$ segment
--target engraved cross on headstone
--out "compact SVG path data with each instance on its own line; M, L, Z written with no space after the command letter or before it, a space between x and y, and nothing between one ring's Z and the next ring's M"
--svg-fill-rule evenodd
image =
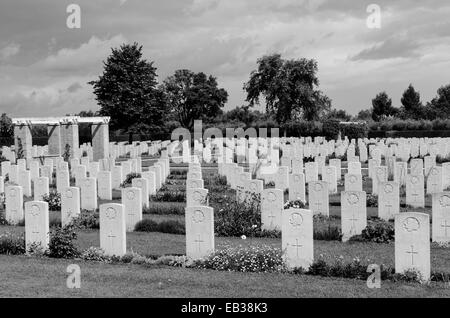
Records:
M450 223L449 225L447 220L444 220L441 225L441 227L444 227L445 231L445 237L449 236L448 235L448 230L450 227Z
M297 238L296 240L296 244L292 244L292 246L296 248L296 256L299 257L299 248L303 247L303 245L299 244L299 240Z
M110 235L109 233L107 237L110 239L111 246L111 250L112 248L113 250L114 240L116 237L116 235L113 235L112 231L110 231Z
M201 237L202 236L198 235L198 239L194 240L195 243L198 243L198 250L200 253L201 249L201 243L205 242L202 240L201 241Z
M414 265L414 254L418 254L418 252L416 251L414 251L414 246L412 245L410 246L411 250L410 251L406 251L406 253L411 255L411 265Z

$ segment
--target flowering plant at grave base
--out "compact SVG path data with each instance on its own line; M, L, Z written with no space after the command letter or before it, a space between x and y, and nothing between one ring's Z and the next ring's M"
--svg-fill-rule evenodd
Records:
M251 246L245 247L241 246L235 247L226 246L223 250L216 251L204 259L195 263L196 268L217 270L224 271L251 272L284 272L286 269L283 262L281 249L266 245L261 245L259 246Z
M395 235L395 231L393 223L384 221L383 220L371 221L369 220L367 225L360 235L356 235L351 237L349 241L356 242L366 242L385 243L389 243L394 241Z
M26 250L25 245L25 238L23 234L19 236L15 234L9 232L5 232L7 233L0 234L0 254L12 255L16 255L25 254Z
M120 188L124 188L130 186L131 186L133 178L141 178L141 174L139 173L135 173L133 172L128 174L127 175L124 181L120 184Z
M59 193L55 190L50 190L50 193L48 194L44 194L42 199L43 201L48 203L49 210L52 211L60 211L61 209L61 194Z
M91 211L86 210L82 210L80 214L77 217L73 218L70 224L71 225L75 228L79 230L90 229L99 229L99 216Z
M94 261L105 262L109 263L110 261L110 257L106 255L104 250L98 247L89 247L89 248L83 251L80 256L82 260L90 261Z
M296 200L292 201L287 201L284 205L284 209L288 209L292 208L297 209L305 209L306 207L306 203L304 201L300 200Z
M369 207L378 207L378 196L374 194L368 193L366 195L366 206Z
M28 256L40 257L44 257L47 256L47 252L49 252L43 248L40 242L39 243L35 242L32 242L28 247L26 252Z

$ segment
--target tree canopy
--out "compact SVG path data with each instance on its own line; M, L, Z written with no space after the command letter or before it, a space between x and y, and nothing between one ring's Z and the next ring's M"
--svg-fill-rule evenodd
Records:
M406 118L417 119L423 119L423 106L420 99L420 93L415 90L411 83L403 94L401 100L402 106L400 111L402 115L402 117Z
M379 121L384 118L391 116L393 116L397 113L397 109L396 108L392 106L392 99L388 96L386 92L380 92L372 101L372 119L375 121Z
M247 100L251 106L259 104L261 95L265 100L267 112L274 115L277 122L283 123L293 119L300 119L313 120L319 118L323 113L331 108L331 100L318 89L319 81L317 75L318 68L316 60L303 58L296 60L295 59L289 60L282 59L280 54L266 55L257 60L258 69L251 72L249 81L243 85L247 95Z
M111 116L110 127L115 130L119 129L131 134L152 131L157 131L163 124L163 117L166 112L166 102L163 93L157 87L157 80L156 67L153 66L153 62L149 62L142 58L142 47L136 43L132 44L124 44L118 48L113 48L111 53L104 64L103 74L99 76L98 80L88 83L93 85L97 101L100 107L99 114L103 116Z
M189 129L193 127L194 120L201 119L205 121L210 121L222 113L221 109L226 103L228 98L228 94L226 90L218 87L217 79L209 74L209 76L202 72L196 73L186 69L176 70L176 72L163 81L162 89L166 95L171 111L182 126Z

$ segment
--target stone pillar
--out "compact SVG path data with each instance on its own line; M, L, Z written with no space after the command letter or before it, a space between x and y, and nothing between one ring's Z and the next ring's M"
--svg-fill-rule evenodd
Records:
M51 155L61 156L63 151L63 149L61 145L61 128L59 124L49 124L48 127L48 137L49 135L48 144L48 154Z
M31 128L29 125L23 124L18 124L14 126L14 142L16 154L16 158L18 157L19 143L19 138L21 143L23 152L23 158L30 158L32 155L32 139Z
M101 159L109 157L109 125L106 123L97 123L92 125L91 129L92 133L93 161L98 161Z
M65 124L61 124L61 145L64 153L66 145L70 145L70 157L73 158L74 156L74 151L79 148L79 134L78 125L76 124L70 123Z

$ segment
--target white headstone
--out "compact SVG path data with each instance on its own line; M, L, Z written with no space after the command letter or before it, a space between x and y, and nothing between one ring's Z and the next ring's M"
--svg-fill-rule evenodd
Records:
M200 259L205 257L214 252L214 213L213 208L204 206L194 206L190 207L186 207L185 212L186 234L186 256L192 259Z
M7 186L5 190L5 217L8 222L14 225L19 223L24 219L23 202L23 192L22 187L18 186Z
M123 256L126 252L126 224L124 206L121 204L109 203L100 205L100 247L104 250L106 255Z
M83 178L79 179L79 184L81 196L81 208L84 209L89 210L93 210L97 209L97 188L96 179L91 177L85 177L87 178Z
M281 229L281 218L283 209L284 197L283 191L279 189L264 189L262 193L261 210L261 215L262 229L269 230Z
M61 222L63 227L71 223L73 219L79 216L80 212L80 189L77 187L67 187L61 191Z
M432 240L435 242L450 243L450 192L442 192L433 194L432 201Z
M367 226L366 196L366 192L362 191L342 191L341 194L341 212L342 240L346 241L353 236L361 234L363 229Z
M36 247L40 248L44 251L47 250L49 243L50 239L49 234L49 218L48 203L40 201L29 201L25 203L25 228L26 250L29 251L31 247Z
M388 182L383 182L379 184L378 202L378 216L379 218L387 221L393 219L396 214L400 213L399 185L397 182L387 181Z
M325 216L329 216L329 202L328 183L324 181L313 181L308 184L308 195L309 209L315 214L320 214Z
M125 209L126 228L129 232L133 231L137 223L142 220L142 189L135 187L128 187L122 190L122 203Z
M424 175L406 175L406 205L413 207L425 207L424 181Z

